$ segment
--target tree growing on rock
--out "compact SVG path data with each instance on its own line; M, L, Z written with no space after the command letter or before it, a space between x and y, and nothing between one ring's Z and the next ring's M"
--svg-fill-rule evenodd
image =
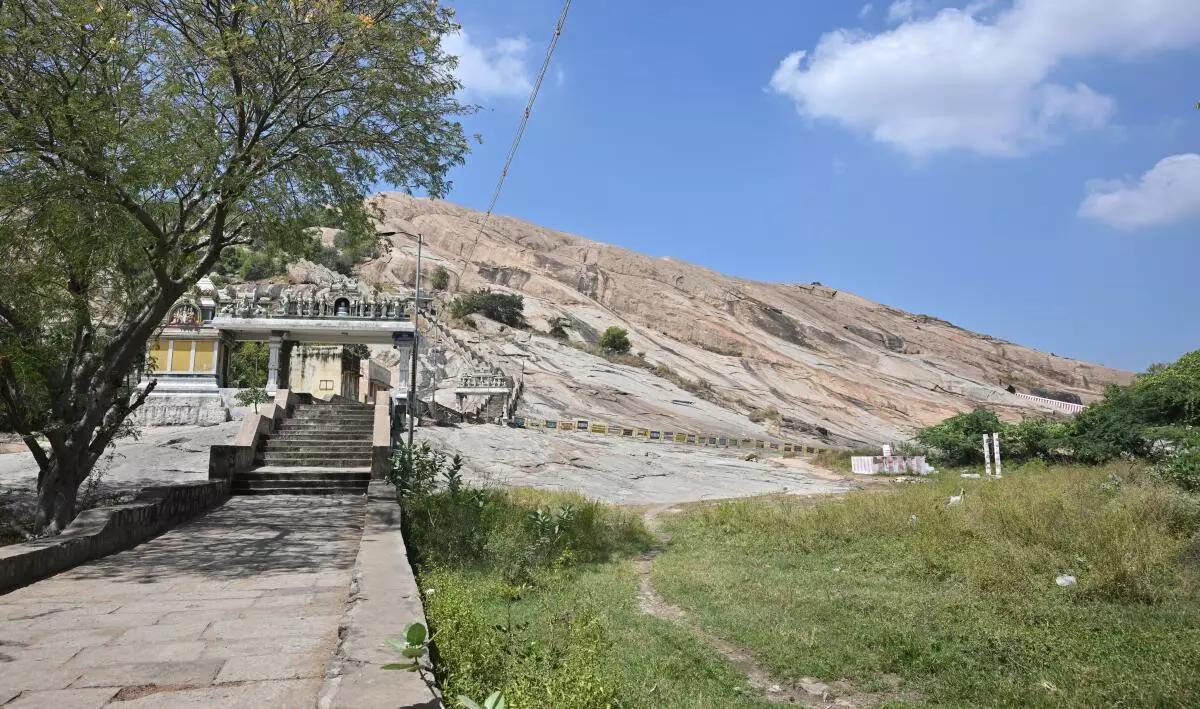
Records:
M627 330L614 326L610 326L602 333L598 343L600 347L604 352L612 354L627 354L631 348Z
M75 517L77 488L153 387L137 392L136 383L147 367L146 347L174 302L210 271L228 246L297 241L314 204L336 207L348 230L370 228L362 197L378 181L439 196L448 190L447 171L464 160L469 144L455 116L471 110L458 101L453 58L441 49L441 38L457 29L451 11L430 0L256 0L2 0L0 8L0 247L0 402L38 464L37 529L59 531Z

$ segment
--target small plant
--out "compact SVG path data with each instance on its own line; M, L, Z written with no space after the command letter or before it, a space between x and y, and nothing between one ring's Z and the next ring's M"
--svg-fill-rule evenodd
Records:
M462 486L462 476L461 471L463 464L463 460L460 454L455 454L451 459L450 466L443 471L443 475L447 491L453 496L457 496L461 490Z
M569 336L565 328L570 325L570 319L563 317L555 317L548 320L549 328L548 334L555 339L563 340L567 340Z
M241 406L254 406L254 412L258 414L258 405L267 403L271 400L268 394L263 388L253 387L238 392L235 396L235 401Z
M501 693L497 691L488 696L481 705L467 696L461 695L457 698L459 705L465 709L505 709L506 705L506 701Z
M422 623L415 622L405 625L403 632L403 639L388 639L387 643L407 660L406 662L392 663L384 665L382 669L391 670L401 670L413 672L420 671L421 667L420 660L428 654L428 633L426 628Z

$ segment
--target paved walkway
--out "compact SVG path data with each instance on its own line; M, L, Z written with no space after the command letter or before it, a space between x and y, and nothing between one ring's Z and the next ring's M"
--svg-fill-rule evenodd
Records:
M210 514L137 547L0 596L0 706L4 709L67 709L171 707L315 707L325 667L334 650L361 535L364 510L362 497L236 497Z

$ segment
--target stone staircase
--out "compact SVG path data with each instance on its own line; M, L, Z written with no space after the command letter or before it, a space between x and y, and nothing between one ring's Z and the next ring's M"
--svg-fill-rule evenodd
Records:
M257 450L254 469L233 475L231 492L236 495L291 494L329 495L334 494L365 494L371 477L370 473L374 411L372 406L355 403L322 403L297 405L292 417L283 420L275 432L264 437Z

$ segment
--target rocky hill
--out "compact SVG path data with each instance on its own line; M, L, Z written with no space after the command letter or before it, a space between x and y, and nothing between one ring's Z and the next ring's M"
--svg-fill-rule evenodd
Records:
M747 433L777 433L796 440L845 445L902 440L915 428L985 403L1009 418L1047 414L1007 391L1037 388L1074 393L1086 402L1098 398L1106 384L1129 381L1130 373L1041 352L963 329L933 316L908 313L838 289L815 284L772 284L742 280L670 258L655 258L499 215L479 234L480 213L445 202L383 192L371 200L382 212L380 231L393 233L387 253L361 266L360 277L386 287L413 283L415 242L403 232L424 234L426 270L440 265L450 273L450 293L485 287L524 294L530 331L488 326L459 333L500 361L524 368L526 391L521 407L528 415L612 417L657 426ZM552 318L565 318L571 340L593 343L606 326L627 327L635 351L658 370L611 363L546 336Z

